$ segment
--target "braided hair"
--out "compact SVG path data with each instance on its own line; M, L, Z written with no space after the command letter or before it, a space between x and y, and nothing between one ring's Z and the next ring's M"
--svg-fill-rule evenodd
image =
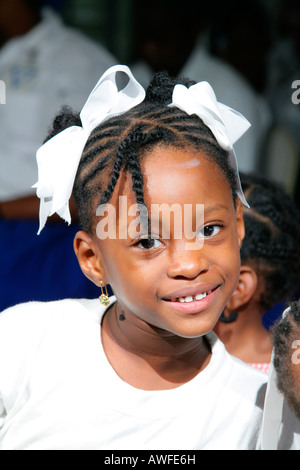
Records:
M241 260L243 264L248 264L253 267L259 276L259 280L265 283L264 291L261 295L260 302L265 309L269 309L279 302L289 302L299 287L300 277L300 212L292 198L278 185L262 177L240 173L240 177L245 196L251 209L244 208L245 237L241 249Z
M74 184L73 192L78 211L79 220L83 230L91 234L94 226L94 216L97 205L109 202L122 170L130 173L132 181L132 187L138 204L144 204L144 181L141 169L141 161L146 151L153 149L157 145L173 146L197 150L203 150L206 156L214 160L219 166L232 190L233 200L236 200L237 185L236 176L228 162L228 152L222 149L211 131L197 115L189 115L176 107L167 106L172 102L172 95L175 84L180 83L188 87L196 83L187 79L176 80L164 72L159 72L154 77L148 87L144 101L127 112L109 119L95 128L91 133L82 154ZM55 119L46 141L68 126L81 125L80 117L69 108L64 107L61 112Z
M300 420L300 383L297 384L297 380L295 377L295 369L293 368L293 364L300 369L299 357L298 359L299 354L293 346L294 341L300 341L300 300L291 303L290 308L286 315L273 326L272 333L272 338L274 349L274 367L277 373L277 388L284 394L291 409ZM294 353L296 355L295 360L293 357Z

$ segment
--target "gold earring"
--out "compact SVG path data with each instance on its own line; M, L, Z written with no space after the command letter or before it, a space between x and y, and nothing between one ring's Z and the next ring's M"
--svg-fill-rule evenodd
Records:
M110 304L110 301L108 293L106 286L102 287L102 280L100 285L101 291L101 295L99 296L99 300L102 305L107 306Z

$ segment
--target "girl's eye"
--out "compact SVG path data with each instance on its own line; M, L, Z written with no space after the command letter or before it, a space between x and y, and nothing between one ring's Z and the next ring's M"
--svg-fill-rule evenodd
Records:
M146 238L139 240L139 241L136 245L143 248L143 249L147 249L145 250L156 248L160 246L160 242L158 239Z
M220 230L221 226L219 225L207 225L209 226L205 226L200 232L200 234L204 237L211 237L217 235Z

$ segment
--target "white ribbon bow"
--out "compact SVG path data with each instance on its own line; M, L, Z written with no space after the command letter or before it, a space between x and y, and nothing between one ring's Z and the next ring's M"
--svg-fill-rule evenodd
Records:
M181 109L190 115L195 114L201 118L206 126L210 128L220 146L225 150L229 152L229 162L237 177L238 189L237 193L244 205L249 206L244 196L241 185L238 171L238 167L236 155L233 146L248 129L251 125L247 119L241 114L235 110L217 101L214 91L208 82L202 81L188 88L183 85L179 84L174 87L171 106L175 106Z
M80 114L82 126L71 126L56 135L39 148L37 152L38 176L38 181L33 187L37 189L37 195L40 199L40 223L38 235L44 226L48 217L56 213L70 224L71 220L69 205L75 178L82 152L92 130L107 119L126 112L143 101L145 97L145 89L136 81L128 67L123 65L117 65L108 69L100 79L89 96ZM221 147L229 151L230 163L235 172L238 184L238 195L244 204L248 206L243 194L238 173L237 159L233 149L233 145L249 127L250 123L238 112L222 104L217 102L213 89L207 82L201 82L188 88L182 85L175 85L173 93L173 100L170 106L176 106L189 114L197 114L212 131ZM129 83L119 92L116 82L116 72L123 72L129 77Z
M74 126L67 128L42 145L37 152L38 176L38 182L32 187L37 188L37 195L40 199L40 223L38 235L46 224L47 217L56 213L70 224L71 220L69 203L77 170L82 152L90 134L99 124L111 117L124 113L144 100L145 92L143 88L135 79L127 66L117 65L107 70L102 76L89 96L80 114L82 127ZM129 83L119 92L116 82L116 72L124 72L129 77Z

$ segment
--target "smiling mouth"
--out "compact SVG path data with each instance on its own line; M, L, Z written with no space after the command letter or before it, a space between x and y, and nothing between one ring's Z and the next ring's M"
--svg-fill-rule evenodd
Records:
M196 301L199 301L203 299L214 291L217 288L209 290L206 292L197 294L192 296L190 295L182 297L178 297L174 298L164 299L166 301L171 302L188 303Z

